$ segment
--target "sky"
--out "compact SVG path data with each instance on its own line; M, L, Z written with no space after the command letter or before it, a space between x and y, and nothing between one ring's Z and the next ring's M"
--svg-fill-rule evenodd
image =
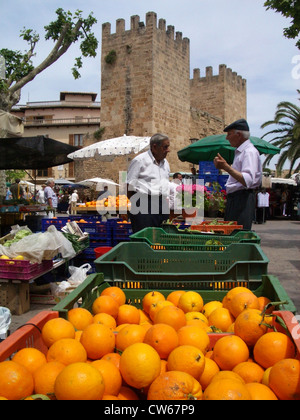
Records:
M267 11L264 5L264 0L90 0L0 0L0 48L25 51L28 44L19 37L22 27L33 29L40 34L41 40L37 49L33 64L38 65L48 54L53 46L53 42L44 40L44 26L57 19L55 12L59 7L74 12L78 9L82 11L85 18L92 11L98 22L92 29L99 42L97 57L85 59L80 80L74 80L71 71L75 59L79 54L78 46L73 45L61 59L23 88L20 104L38 101L57 101L61 91L86 91L98 93L97 100L100 101L101 47L102 24L109 21L114 34L116 19L125 18L126 30L130 30L130 16L139 15L141 21L145 21L147 12L152 11L156 13L158 20L162 18L166 20L166 26L171 25L185 37L190 38L190 74L192 79L194 68L199 68L204 77L206 66L212 66L214 75L218 74L220 64L224 64L247 80L247 117L252 135L260 137L269 130L260 128L263 123L273 119L279 102L286 101L299 105L297 91L300 87L300 50L295 47L295 41L283 37L283 29L290 26L290 20L271 9Z

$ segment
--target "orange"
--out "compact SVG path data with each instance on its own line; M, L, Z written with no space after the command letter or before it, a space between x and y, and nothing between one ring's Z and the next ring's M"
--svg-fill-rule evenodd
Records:
M258 308L261 312L264 311L265 307L270 303L271 303L271 300L269 298L265 297L258 297L259 308ZM265 313L270 314L274 311L275 307L274 306L270 306Z
M80 339L83 331L79 331L79 330L75 332L75 339L80 342Z
M105 394L102 399L103 400L120 400L120 398L117 398L119 397L113 395Z
M34 382L32 374L23 366L19 364L12 361L5 361L0 363L0 384L1 396L9 400L19 400L27 397L33 394L34 387Z
M222 308L223 306L222 302L218 301L213 301L206 303L203 308L203 314L204 314L207 319L215 309Z
M223 380L229 380L233 381L233 380L241 382L243 384L245 384L245 382L243 378L239 375L236 373L232 371L222 370L223 371L219 371L212 379L211 382L213 382Z
M118 398L121 400L139 400L139 398L137 394L130 388L126 386L122 386L118 395Z
M146 330L140 325L132 324L130 324L121 329L116 336L116 347L117 351L123 352L129 345L136 343L142 343L144 339L146 332Z
M192 320L199 320L208 325L208 319L205 315L200 312L189 312L185 314L186 318L187 321Z
M203 308L204 304L203 300L200 294L196 292L192 291L188 291L181 296L178 303L178 308L182 309L185 313L190 312L201 312Z
M259 308L259 304L258 299L253 293L249 291L250 292L243 292L238 294L234 296L230 303L228 304L228 308L232 315L236 318L238 317L240 313L247 309L257 309Z
M139 308L140 318L140 324L147 322L152 323L151 319L150 318L146 312L140 309Z
M170 293L167 297L167 301L173 302L172 303L176 306L178 306L178 304L180 297L187 291L182 290L178 290Z
M247 361L249 358L249 351L247 346L244 341L240 338L234 335L230 335L220 338L216 343L213 352L213 359L218 365L222 370L231 370L240 363Z
M186 321L186 326L197 326L199 328L203 329L205 332L210 333L212 332L212 328L206 324L206 323L199 319L191 319Z
M50 394L54 394L54 387L55 381L58 375L65 367L65 365L59 362L54 361L46 364L42 366L34 372L34 387L35 393L40 394L46 395Z
M275 363L270 372L269 381L269 386L280 400L300 400L300 364L299 360L287 358Z
M286 335L282 333L278 332L269 332L261 337L254 346L253 353L255 361L264 368L266 369L272 366L276 363L283 359L289 358L293 358L295 355L295 348L294 344L290 338Z
M57 400L101 400L104 394L105 387L103 378L99 370L87 363L74 363L64 368L61 373L57 376L54 387Z
M34 348L23 348L16 353L12 359L12 361L18 363L28 369L32 374L40 367L47 363L47 360L45 354L40 351Z
M172 302L165 300L163 301L159 301L156 303L151 304L149 312L149 316L151 321L154 321L156 314L159 310L166 306L174 306Z
M86 351L89 358L94 360L99 359L105 355L114 351L115 343L115 337L113 332L110 328L105 325L99 324L90 324L83 332L80 341Z
M170 354L168 358L167 369L169 371L182 371L188 373L196 379L198 380L202 374L204 370L205 366L205 358L203 353L197 347L189 345L181 345L173 350Z
M65 365L67 365L78 362L87 362L87 353L85 349L82 344L78 341L74 339L61 339L54 343L49 349L47 355L47 359L49 363L54 361L59 362Z
M124 292L121 288L114 286L104 289L101 293L101 296L110 296L116 300L119 305L120 306L126 303L126 296Z
M199 379L199 381L201 385L203 390L205 390L210 383L213 378L220 370L216 362L209 358L205 357L205 367L203 372Z
M177 371L171 371L160 375L151 385L149 389L147 399L150 400L202 400L202 389L200 383L192 376L185 372Z
M252 400L261 401L265 401L270 400L274 401L278 400L278 399L273 391L268 387L260 383L247 383L246 386L247 389L250 394Z
M140 320L140 313L138 309L131 305L125 304L120 306L118 311L117 318L117 325L124 324L124 323L133 324L139 324Z
M243 292L251 292L250 289L249 289L245 287L236 287L232 289L231 289L226 295L223 300L223 306L228 309L231 302L235 295L236 295Z
M152 303L155 303L162 300L165 300L165 296L161 293L157 291L153 291L148 293L144 296L142 303L143 309L146 313L149 313L150 307Z
M179 308L174 306L167 306L161 309L160 309L156 315L154 322L154 324L159 324L164 323L173 327L176 331L181 328L181 327L186 325L186 320L184 312Z
M98 314L99 313L106 313L112 316L116 319L118 314L119 306L119 305L115 299L110 296L99 296L93 303L92 307L92 311L94 315Z
M251 396L249 391L247 390L246 385L241 382L237 380L223 379L218 381L212 381L209 386L205 390L203 395L203 399L212 401L217 400L251 400Z
M92 366L96 367L102 375L104 380L105 387L104 394L108 394L112 395L117 396L119 392L122 385L122 378L119 369L112 363L106 360L97 360L91 363L91 367Z
M234 367L233 372L237 373L240 376L244 379L245 383L261 383L264 374L264 370L262 367L255 363L251 362L243 362Z
M209 317L209 325L216 328L222 330L220 331L226 332L229 327L231 326L234 321L234 319L229 310L225 308L218 308L213 311Z
M181 328L177 331L178 337L179 345L191 345L196 347L200 350L205 354L209 348L210 342L209 336L207 334L204 329L200 328L196 326L185 326Z
M105 360L110 362L113 363L119 370L120 365L120 361L121 355L118 353L108 353L102 357L101 360Z
M177 333L175 329L169 325L165 324L154 324L146 333L144 339L144 343L145 343L151 346L156 350L159 355L161 359L165 359L169 356L170 352L178 346L178 337Z
M135 343L125 349L121 356L120 363L120 371L124 380L128 385L138 389L140 389L148 386L159 376L161 368L161 361L157 351L147 344L143 343Z
M93 323L105 325L114 330L116 327L116 322L115 318L108 314L104 313L97 313L93 318Z
M263 376L262 380L262 384L265 384L263 385L269 386L269 378L272 367L271 367L267 369L266 369Z
M9 400L7 398L0 396L0 401L3 400Z
M234 331L236 335L237 335L245 341L247 345L251 347L255 345L258 339L266 333L268 328L266 325L262 325L265 321L263 316L262 316L260 311L256 309L247 309L240 314L236 319L234 327Z
M88 326L89 325L93 323L93 316L87 309L81 308L75 308L68 311L68 320L69 320L76 330L82 330Z
M75 338L75 329L73 325L68 321L62 318L55 318L46 322L46 323L42 329L42 337L45 343L48 348L56 341L63 338Z

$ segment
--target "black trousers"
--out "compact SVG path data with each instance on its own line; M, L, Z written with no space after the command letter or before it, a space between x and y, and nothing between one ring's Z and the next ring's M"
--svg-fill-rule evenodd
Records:
M254 190L241 190L227 195L227 202L225 214L224 219L226 221L237 221L239 225L243 225L245 230L251 230L253 221L255 216L255 204L256 206Z
M137 193L130 198L131 204L131 210L129 214L132 226L133 234L145 228L150 227L160 227L163 222L169 219L170 215L169 206L167 199L161 195L157 196Z

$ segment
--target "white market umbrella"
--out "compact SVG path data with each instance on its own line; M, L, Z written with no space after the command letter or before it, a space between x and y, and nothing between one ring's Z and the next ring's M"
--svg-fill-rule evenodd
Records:
M68 158L75 160L94 158L100 160L112 161L115 157L120 156L128 155L133 153L137 154L143 151L149 147L150 143L150 137L146 137L128 136L124 135L124 136L98 142L69 154Z
M99 191L100 191L103 186L106 185L111 185L118 186L120 185L116 183L111 180L107 179L99 178L90 178L92 179L87 179L79 182L76 184L82 185L87 187L91 187L96 186L96 190Z

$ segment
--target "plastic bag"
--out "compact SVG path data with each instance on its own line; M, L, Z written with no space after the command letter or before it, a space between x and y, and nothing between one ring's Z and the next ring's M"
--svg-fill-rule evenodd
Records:
M69 267L69 271L71 275L72 276L68 279L68 283L72 286L77 286L83 282L87 277L87 275L88 271L92 268L90 264L86 263L80 267L76 267L72 266Z
M5 254L10 258L14 258L19 255L20 255L34 263L40 263L44 260L51 260L59 253L61 253L62 257L66 259L70 259L75 257L76 253L70 241L60 232L54 226L50 226L46 232L33 234L22 239L18 243L12 244Z
M4 307L0 307L0 341L5 339L7 337L7 333L9 329L11 322L11 313L9 309Z

